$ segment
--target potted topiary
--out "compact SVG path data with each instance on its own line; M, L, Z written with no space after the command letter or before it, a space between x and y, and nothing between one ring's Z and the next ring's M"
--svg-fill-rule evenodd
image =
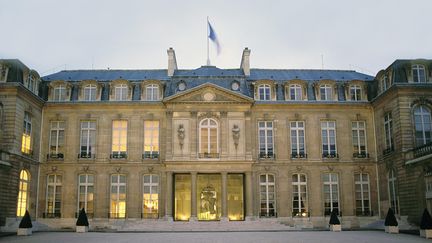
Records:
M429 239L427 238L432 238L432 218L427 209L425 208L421 219L420 228L420 236Z
M398 234L399 232L398 223L393 211L390 207L386 216L384 226L385 224L385 232L387 233L391 233Z
M22 236L27 236L32 234L32 224L30 215L28 211L26 210L25 214L20 223L19 226L17 233L17 235Z
M76 232L83 233L88 232L89 225L87 216L85 212L84 208L82 208L79 213L79 215L76 224Z
M340 232L341 230L341 224L338 218L337 214L335 210L334 209L331 213L329 224L330 226L330 231L336 232Z

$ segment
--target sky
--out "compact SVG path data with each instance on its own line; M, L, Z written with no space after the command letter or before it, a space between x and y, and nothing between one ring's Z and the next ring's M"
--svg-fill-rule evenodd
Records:
M206 64L207 56L207 15L217 35L222 49L218 56L214 45L210 42L210 63L220 68L239 68L243 49L247 46L251 51L250 63L252 68L293 69L333 69L354 70L375 76L378 71L387 67L396 59L432 58L432 1L428 0L279 0L184 0L176 1L88 0L0 0L0 59L17 58L43 76L66 69L167 69L167 48L174 47L179 69L194 69Z

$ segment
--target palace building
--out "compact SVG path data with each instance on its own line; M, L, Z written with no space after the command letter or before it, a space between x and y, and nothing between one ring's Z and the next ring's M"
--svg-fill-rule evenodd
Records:
M174 50L170 48L168 52L168 68L156 70L66 70L43 77L16 59L0 59L0 225L5 231L16 226L27 208L36 222L53 228L73 226L79 210L85 208L92 226L113 227L127 221L225 221L228 225L233 221L272 221L300 228L322 228L327 226L330 212L337 211L344 227L351 228L364 227L383 218L389 207L393 208L402 225L418 225L423 208L432 209L432 60L397 60L374 77L351 70L250 69L250 49L244 48L240 68L222 69L212 66L203 66L196 69L178 69Z

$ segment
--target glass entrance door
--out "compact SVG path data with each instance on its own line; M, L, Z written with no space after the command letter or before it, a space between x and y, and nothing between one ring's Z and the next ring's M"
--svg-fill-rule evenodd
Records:
M198 174L197 179L197 193L196 197L197 199L197 214L198 220L220 220L221 214L221 198L222 194L221 190L222 186L221 174Z

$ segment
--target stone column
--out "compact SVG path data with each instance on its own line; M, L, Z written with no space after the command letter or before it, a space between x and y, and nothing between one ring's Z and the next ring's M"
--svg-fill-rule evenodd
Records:
M166 186L167 190L166 191L165 210L165 216L166 220L171 221L173 220L173 211L172 213L173 207L173 173L171 172L166 172L166 179L167 183Z
M221 221L228 221L228 211L227 198L228 194L227 189L227 172L223 172L221 173L222 177L222 212Z
M246 192L246 220L252 218L253 216L253 197L252 182L253 184L252 177L252 172L246 172L245 174L246 178L245 182L246 182L245 188Z
M197 192L197 172L191 172L191 216L190 221L196 221L197 219L197 196L196 198Z

